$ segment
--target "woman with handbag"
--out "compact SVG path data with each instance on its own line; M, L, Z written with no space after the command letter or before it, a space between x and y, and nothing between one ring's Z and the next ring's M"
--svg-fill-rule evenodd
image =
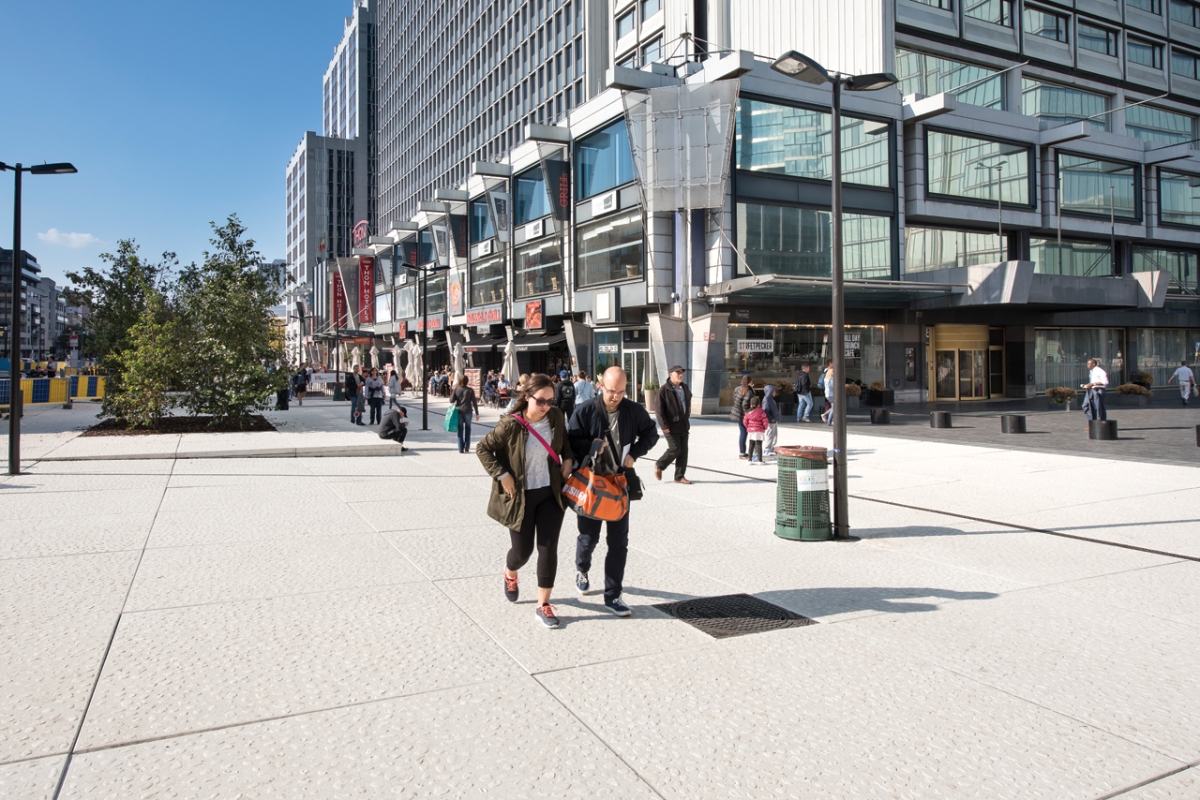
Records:
M469 453L470 443L472 418L479 418L479 411L478 400L473 388L468 384L468 379L465 375L460 377L450 399L450 404L458 410L458 425L457 430L459 453Z
M477 444L476 453L485 470L494 480L487 511L488 515L509 529L511 540L504 571L504 593L509 602L516 602L519 595L517 571L528 562L536 546L538 555L537 564L538 600L535 612L539 621L548 628L558 627L559 622L554 608L549 602L557 570L558 540L565 509L562 487L572 470L574 457L568 441L565 415L555 406L553 382L547 375L537 374L530 377L514 401L512 410Z

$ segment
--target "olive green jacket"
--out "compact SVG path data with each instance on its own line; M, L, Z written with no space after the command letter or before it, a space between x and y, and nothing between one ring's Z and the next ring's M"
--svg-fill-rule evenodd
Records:
M520 529L524 516L524 495L526 442L530 435L512 416L503 416L496 427L477 443L476 453L485 470L494 479L487 509L488 516L511 529ZM563 460L575 460L567 439L565 414L555 406L548 413L552 434L549 443ZM563 484L561 468L551 461L550 470L551 488L560 506L566 508L561 492ZM506 473L512 475L516 486L514 497L509 499L498 479Z

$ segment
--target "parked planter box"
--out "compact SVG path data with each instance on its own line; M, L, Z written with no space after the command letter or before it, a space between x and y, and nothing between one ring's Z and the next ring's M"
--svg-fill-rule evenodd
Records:
M797 409L797 403L793 398L792 400L779 401L780 414L784 416L794 416Z
M860 408L860 396L846 396L845 401L847 410L856 410Z
M1125 395L1112 392L1107 392L1105 398L1106 407L1135 408L1141 408L1148 407L1151 403L1152 395Z
M894 391L889 389L883 390L868 390L867 395L867 404L870 406L890 406L894 405Z

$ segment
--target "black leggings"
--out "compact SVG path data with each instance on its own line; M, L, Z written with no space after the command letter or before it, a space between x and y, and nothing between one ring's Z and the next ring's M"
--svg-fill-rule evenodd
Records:
M509 571L516 572L528 562L536 545L538 554L537 567L538 588L546 589L553 588L557 569L557 555L559 536L565 512L559 505L551 487L540 488L524 492L524 515L520 530L510 529L512 547L507 554L506 565Z

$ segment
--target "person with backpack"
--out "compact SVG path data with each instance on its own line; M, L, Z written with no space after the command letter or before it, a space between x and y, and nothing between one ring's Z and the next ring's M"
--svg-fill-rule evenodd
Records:
M566 370L561 370L558 375L559 379L555 386L555 404L564 414L566 418L570 419L576 404L576 393L574 384L570 379L570 373Z
M471 428L472 418L479 416L478 400L473 388L469 385L467 377L463 375L459 379L450 399L450 405L458 409L458 426L457 431L459 453L468 453L470 446Z
M478 444L475 451L484 469L494 479L487 509L487 515L509 529L511 546L507 554L503 574L505 598L514 604L519 596L518 572L529 560L535 548L538 554L536 573L538 587L535 614L540 623L549 628L559 627L556 609L549 603L557 571L558 540L566 508L561 489L573 470L574 457L565 417L554 402L553 384L548 375L534 374L525 384L512 409Z
M298 405L302 406L305 395L307 391L308 381L308 374L305 369L301 368L292 379L293 389L297 399Z
M739 458L743 460L748 458L746 446L747 438L747 431L743 421L750 408L750 398L755 397L750 374L744 374L740 385L735 389L730 417L739 425Z

